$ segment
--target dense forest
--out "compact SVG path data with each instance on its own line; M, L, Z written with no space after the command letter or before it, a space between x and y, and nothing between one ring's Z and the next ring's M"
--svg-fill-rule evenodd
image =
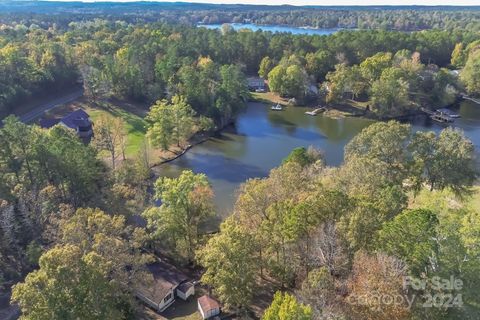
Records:
M479 314L480 230L478 164L473 143L459 130L447 128L439 132L414 132L411 126L395 121L371 123L345 146L343 165L329 168L323 159L328 150L296 148L268 176L246 180L237 192L234 209L215 234L204 234L201 226L216 214L209 177L186 170L177 177L159 178L152 173L149 144L143 141L134 155L126 158L125 126L119 119L99 118L94 125L95 136L90 144L82 142L73 131L58 125L48 129L23 123L10 114L27 100L82 83L88 104L100 106L111 98L151 106L144 118L146 137L153 146L163 150L186 142L195 132L216 130L232 122L252 97L247 88L247 76L267 78L270 89L280 96L331 104L358 99L371 104L374 116L386 119L419 107L449 104L459 93L480 96L480 38L477 9L439 8L435 10L398 8L377 10L338 8L303 9L232 7L184 4L61 4L20 2L3 4L0 16L0 114L5 116L0 131L0 287L12 291L12 302L19 305L22 319L42 320L89 319L141 319L144 310L134 296L139 288L152 280L145 267L158 255L167 257L177 265L201 273L201 285L219 299L224 309L239 318L286 319L476 319ZM326 37L231 29L227 24L217 31L194 26L198 23L246 22L322 27L358 28L374 30L342 30ZM309 97L308 86L318 88L319 97ZM125 8L134 8L123 16Z
M36 14L54 13L56 21L66 23L72 20L88 16L117 19L128 19L128 22L153 22L157 21L193 24L202 23L211 24L251 22L262 25L284 25L317 28L378 29L408 31L415 31L429 29L468 29L477 32L480 28L480 12L478 7L436 6L432 7L412 6L377 6L373 8L366 6L319 6L297 7L293 6L229 5L200 4L190 3L160 3L150 2L128 3L97 3L83 4L76 2L59 3L43 1L39 2L24 1L20 2L4 2L0 4L1 11L7 14L29 19ZM44 19L39 16L38 22L42 23Z
M244 75L262 75L270 81L272 91L304 100L310 85L318 87L326 80L323 87L331 89L328 99L334 101L345 93L354 91L353 97L362 96L372 100L378 115L395 115L403 112L403 106L418 104L447 103L451 98L446 91L447 87L457 88L455 92L463 90L456 80L449 76L448 70L439 68L466 66L464 80L468 92L475 95L479 93L474 80L478 75L477 62L479 33L463 30L446 31L436 30L407 33L395 31L368 30L364 31L341 31L329 36L313 36L244 31L235 31L226 26L222 31L160 23L134 25L126 22L98 20L72 21L64 30L54 22L44 27L33 24L5 24L0 31L1 81L0 112L5 115L30 96L38 96L58 86L66 86L83 79L86 94L93 97L108 95L149 103L175 95L183 95L198 114L211 118L221 125L229 120L221 115L220 104L230 110L225 113L234 115L241 106L243 91ZM387 97L377 95L388 91L378 89L376 83L389 85L393 92ZM384 51L389 60L384 64L374 55ZM404 97L403 102L393 105L392 97ZM451 52L455 53L453 66Z
M168 255L181 265L196 264L204 268L202 283L211 287L226 309L247 318L259 292L271 286L294 294L276 295L271 307L265 312L264 319L277 319L279 312L306 313L302 319L426 319L464 319L477 314L479 219L477 207L470 199L477 174L473 144L458 130L446 129L438 135L432 132L412 133L410 126L394 122L380 122L365 129L346 146L344 166L326 167L320 151L313 149L298 148L265 178L247 180L241 188L231 217L222 224L218 235L204 236L198 227L214 214L212 190L206 175L185 171L177 178L160 178L153 184L154 196L148 196L150 170L142 153L113 170L104 165L93 145L85 145L69 130L59 127L46 130L23 124L9 117L0 132L3 147L1 155L0 259L2 282L19 281L25 272L31 271L25 279L14 287L12 299L20 305L24 319L76 319L91 315L88 319L131 319L137 317L140 309L133 297L140 285L151 280L144 268L153 258L142 249ZM425 288L405 285L405 279L451 279L462 279L461 288L440 288L430 281ZM372 288L379 294L403 298L396 304L379 304L370 296ZM126 223L142 209L146 227ZM436 297L435 305L428 307L429 297ZM160 206L153 205L152 198L163 200Z

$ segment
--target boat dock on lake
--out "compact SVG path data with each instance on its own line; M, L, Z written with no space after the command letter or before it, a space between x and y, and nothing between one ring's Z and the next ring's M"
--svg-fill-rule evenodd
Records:
M425 113L428 114L431 119L438 122L443 123L450 123L454 122L454 118L451 116L438 110L435 112L423 107L419 109Z
M314 109L315 110L305 112L305 114L313 116L315 116L322 112L324 112L326 110L325 107L321 107Z
M473 102L477 104L480 104L480 99L473 98L468 96L464 94L462 94L461 97L462 98L465 100L468 100Z
M429 117L431 118L431 119L438 122L445 123L450 123L454 122L454 119L451 117L447 115L439 113L435 113Z
M462 117L458 114L454 112L449 109L445 108L440 108L442 109L439 109L435 112L440 113L446 115L452 118L458 118Z

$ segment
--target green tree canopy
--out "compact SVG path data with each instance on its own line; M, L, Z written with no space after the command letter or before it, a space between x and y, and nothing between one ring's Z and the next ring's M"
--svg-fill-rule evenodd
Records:
M246 229L230 217L221 225L220 232L209 240L205 246L198 252L197 256L201 265L205 268L205 272L202 277L201 281L212 287L215 293L225 305L228 308L245 308L249 306L256 288L257 278L258 261L255 256L257 246L254 239Z
M262 320L309 320L313 319L313 315L311 307L302 304L298 302L294 296L287 293L282 294L281 292L277 292L270 306L266 310L263 316L262 315Z
M155 196L161 203L160 207L154 207L146 210L143 214L147 221L151 236L153 240L160 240L164 243L168 244L182 257L189 260L193 260L196 247L197 249L199 238L199 226L208 218L212 216L214 212L212 199L213 193L207 178L204 174L194 174L191 170L186 170L177 178L159 178L155 184Z
M117 295L118 288L114 282L110 281L109 276L110 267L109 262L99 255L93 252L84 254L80 248L74 245L68 245L61 247L55 247L42 255L39 262L40 268L27 276L24 282L14 286L12 294L12 301L18 303L22 312L21 319L30 320L57 320L96 319L100 320L109 319L125 319L126 313Z

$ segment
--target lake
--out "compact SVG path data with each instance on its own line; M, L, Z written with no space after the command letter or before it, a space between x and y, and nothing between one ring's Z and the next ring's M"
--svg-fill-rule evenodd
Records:
M247 29L254 31L261 30L276 33L287 33L307 35L330 35L342 29L316 29L310 28L292 27L286 26L264 25L266 26L261 25L242 23L231 23L229 24L234 30ZM203 27L209 29L221 29L223 24L199 24L198 27Z
M267 106L261 103L251 102L246 111L238 117L235 126L229 127L217 136L210 139L204 143L194 147L183 156L172 162L163 165L157 168L158 173L163 176L176 177L185 169L190 169L197 173L205 173L212 184L215 194L215 202L218 212L217 222L225 218L230 212L236 197L235 193L241 183L250 178L267 176L270 170L279 165L282 161L294 148L303 146L307 147L311 145L321 149L324 153L327 165L336 166L342 164L344 147L357 133L375 121L359 118L340 118L336 119L319 115L315 117L303 114L310 109L299 107L289 107L282 111L273 111ZM480 151L480 106L466 100L453 109L463 117L456 120L453 126L463 129L468 137L474 142L476 149ZM423 130L433 130L438 132L447 126L438 124L425 117L421 116L412 120L412 127L414 131Z

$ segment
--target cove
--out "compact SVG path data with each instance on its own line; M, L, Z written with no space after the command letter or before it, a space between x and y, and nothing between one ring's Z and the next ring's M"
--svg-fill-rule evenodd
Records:
M350 117L336 119L320 115L316 117L305 115L305 111L310 109L299 107L289 107L282 111L273 111L265 104L254 102L250 102L246 111L240 115L233 126L228 127L216 136L199 145L195 146L181 157L169 163L163 164L155 169L160 176L177 177L184 169L189 169L197 173L203 173L207 175L215 192L215 204L218 212L217 223L229 215L233 206L239 186L248 179L267 176L270 170L279 165L286 156L296 147L307 147L311 145L323 151L328 166L339 166L343 161L343 154L345 145L364 128L376 121L366 119ZM453 126L462 129L473 142L477 151L480 150L480 105L464 100L453 109L460 114L461 118L456 120ZM423 116L419 116L409 121L413 131L426 130L441 131L446 125L438 124Z

